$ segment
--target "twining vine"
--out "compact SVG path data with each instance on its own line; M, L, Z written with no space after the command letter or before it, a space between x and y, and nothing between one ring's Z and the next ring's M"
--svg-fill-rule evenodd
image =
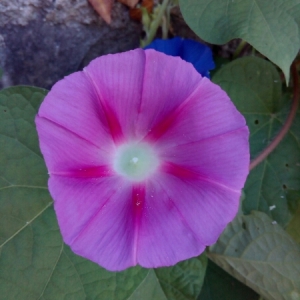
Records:
M256 158L251 161L250 166L250 170L254 169L257 165L258 165L275 149L285 136L288 132L291 126L296 115L299 103L299 79L298 72L295 61L291 66L291 70L293 82L293 100L291 108L287 119L285 123L278 134L274 139Z

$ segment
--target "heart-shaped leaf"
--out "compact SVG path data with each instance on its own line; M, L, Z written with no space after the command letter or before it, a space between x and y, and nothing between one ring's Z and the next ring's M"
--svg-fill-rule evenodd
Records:
M286 229L286 230L294 239L299 245L300 243L300 205L293 217L291 221L288 225Z
M211 247L208 256L216 263L232 275L256 291L265 298L271 300L277 300L281 299L285 300L300 299L300 248L293 240L279 225L274 223L266 214L259 212L254 212L250 215L246 216L239 216L231 223L227 227L216 244Z
M191 28L199 37L212 44L223 44L234 38L240 38L245 40L276 64L282 69L288 82L290 65L296 56L300 47L300 32L299 28L300 22L300 0L274 0L272 1L260 0L180 0L180 6L184 19Z
M237 280L229 274L215 264L210 260L208 260L208 266L206 272L204 283L199 296L197 300L252 300L258 300L259 296L252 290L248 287Z

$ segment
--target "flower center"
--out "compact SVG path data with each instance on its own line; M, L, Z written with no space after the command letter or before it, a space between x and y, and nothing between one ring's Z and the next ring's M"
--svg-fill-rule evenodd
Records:
M156 169L159 163L158 158L150 147L146 144L126 144L119 147L115 156L113 166L115 171L119 174L124 176L129 179L133 181L141 181L149 177Z

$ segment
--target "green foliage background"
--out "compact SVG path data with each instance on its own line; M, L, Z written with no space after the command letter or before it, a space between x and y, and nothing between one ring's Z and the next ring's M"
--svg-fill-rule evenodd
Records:
M180 263L172 267L149 270L137 266L119 273L110 272L87 260L74 254L62 241L47 186L48 175L39 147L34 121L37 111L47 91L39 88L21 86L8 88L0 91L0 292L0 299L131 299L171 299L226 300L259 299L259 295L272 300L300 300L300 112L299 108L290 130L276 149L258 166L251 171L245 186L241 212L222 234L218 242L207 250L206 254ZM239 110L245 117L250 130L250 142L251 158L256 158L274 138L282 127L290 111L292 95L292 90L283 86L281 77L276 66L280 67L289 83L289 69L300 48L300 0L245 0L180 0L180 8L187 23L201 38L210 43L221 44L235 38L242 38L268 59L253 57L240 58L219 67L212 79L226 91Z

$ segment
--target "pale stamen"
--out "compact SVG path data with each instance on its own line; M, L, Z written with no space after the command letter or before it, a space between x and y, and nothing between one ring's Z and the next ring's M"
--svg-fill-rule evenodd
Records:
M140 160L136 157L133 157L131 161L135 164Z

